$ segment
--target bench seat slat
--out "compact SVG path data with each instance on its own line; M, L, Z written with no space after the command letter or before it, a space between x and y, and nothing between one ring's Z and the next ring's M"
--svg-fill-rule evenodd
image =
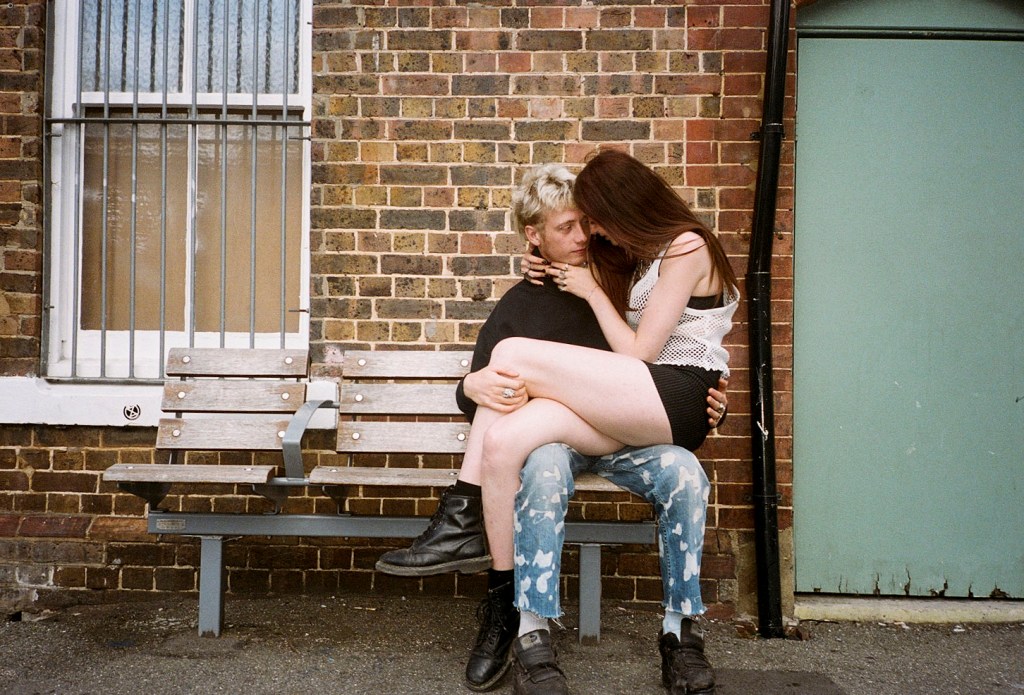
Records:
M346 379L377 378L460 378L468 372L472 358L472 351L444 351L432 352L417 350L415 351L346 351L343 360L343 372Z
M267 484L275 472L275 467L267 465L207 465L163 464L114 464L104 472L103 479L110 482L194 483L227 484Z
M282 449L282 440L290 420L238 418L222 418L162 419L159 423L156 448L168 450L199 450L203 451L234 450L276 451Z
M343 414L448 415L462 415L455 398L455 387L450 384L344 384L341 390L339 412Z
M341 422L338 427L337 450L342 453L435 453L456 454L464 452L470 428L469 423L363 422Z
M445 487L455 483L459 470L438 469L384 468L337 466L319 466L310 473L309 481L310 485L348 485ZM623 490L611 482L593 473L584 473L575 478L576 491L599 492L623 492Z
M458 470L439 469L388 468L333 466L319 466L310 473L309 481L311 485L351 485L447 487L456 481Z
M242 349L220 348L172 348L169 352L166 367L167 376L219 376L285 378L292 377L298 379L306 376L308 368L308 351L303 349Z
M305 400L305 384L291 381L208 380L198 381L170 381L165 383L161 408L166 412L197 412L201 413L224 412L255 413L294 413Z

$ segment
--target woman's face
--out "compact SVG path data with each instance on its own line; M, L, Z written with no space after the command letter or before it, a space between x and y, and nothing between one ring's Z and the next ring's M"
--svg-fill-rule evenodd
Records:
M584 216L582 221L585 230L588 230L589 235L596 235L603 238L608 241L613 245L618 246L616 241L606 230L600 222L590 217Z

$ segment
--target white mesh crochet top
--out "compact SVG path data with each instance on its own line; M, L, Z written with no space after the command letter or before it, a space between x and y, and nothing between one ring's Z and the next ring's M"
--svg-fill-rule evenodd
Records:
M712 371L719 371L728 376L728 353L722 346L722 339L732 328L732 317L738 305L739 293L736 287L726 289L726 295L723 306L705 310L685 308L676 327L669 337L655 363L693 366ZM635 281L630 290L629 304L630 308L626 313L627 324L635 331L653 288L659 276L660 264L667 246L640 278Z

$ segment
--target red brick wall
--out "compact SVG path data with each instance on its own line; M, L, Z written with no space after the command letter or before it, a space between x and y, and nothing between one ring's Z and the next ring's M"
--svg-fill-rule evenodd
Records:
M41 165L44 47L44 1L21 1L0 3L0 375L26 374L38 372L40 349L41 303L42 282L41 269L41 208L42 170Z
M529 165L556 160L576 169L599 143L621 145L662 173L719 234L741 278L745 272L758 144L750 137L759 127L769 0L718 2L499 2L449 5L378 1L315 4L313 14L313 97L311 221L311 342L319 375L336 375L339 351L348 347L466 348L495 303L514 281L522 241L508 229L507 208L512 187ZM146 535L142 504L98 479L110 461L148 459L153 432L109 429L0 426L0 605L75 601L132 592L195 590L197 542ZM33 374L39 360L42 1L0 7L2 91L0 95L0 216L4 257L0 266L0 374ZM713 483L703 574L705 595L717 616L750 611L754 583L745 306L728 341L734 367L729 425L698 452ZM233 592L375 590L407 593L411 583L371 572L380 548L371 542L324 539L249 540L228 544L229 586ZM773 276L777 448L784 538L791 525L792 149L784 148ZM605 555L606 597L660 601L657 554L650 548L625 547ZM262 509L266 502L229 491L215 498L174 498L174 504L223 510ZM422 581L424 592L477 594L480 579L444 577ZM430 503L394 499L380 503L390 510L430 513ZM305 497L290 503L302 510L333 511L330 499ZM589 505L587 516L634 515L646 510ZM331 457L329 442L319 442L314 456Z
M768 1L686 3L614 2L593 5L568 2L485 3L455 7L369 3L319 3L314 10L314 108L312 194L313 348L321 373L333 374L341 348L378 346L441 349L472 342L484 318L515 277L523 242L509 229L507 207L512 186L529 166L554 160L578 169L598 144L622 146L663 174L718 232L741 278L745 272L759 146L751 136L760 127ZM751 533L753 529L745 307L728 341L735 370L731 384L732 414L727 427L698 451L714 484L704 583L714 599L729 604L753 585ZM785 530L791 526L792 149L784 150L773 272L777 448Z

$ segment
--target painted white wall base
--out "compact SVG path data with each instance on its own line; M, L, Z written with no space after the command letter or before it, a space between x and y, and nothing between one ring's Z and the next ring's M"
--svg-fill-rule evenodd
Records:
M164 415L160 409L163 387L159 384L151 385L103 384L54 382L36 377L2 377L0 381L0 424L25 424L154 427ZM315 379L307 383L307 400L321 399L338 400L337 382ZM335 429L337 425L337 412L331 409L321 409L311 419L309 429Z
M795 598L795 617L800 620L870 622L947 623L995 623L1024 622L1024 601L1014 600L862 597L798 594Z

